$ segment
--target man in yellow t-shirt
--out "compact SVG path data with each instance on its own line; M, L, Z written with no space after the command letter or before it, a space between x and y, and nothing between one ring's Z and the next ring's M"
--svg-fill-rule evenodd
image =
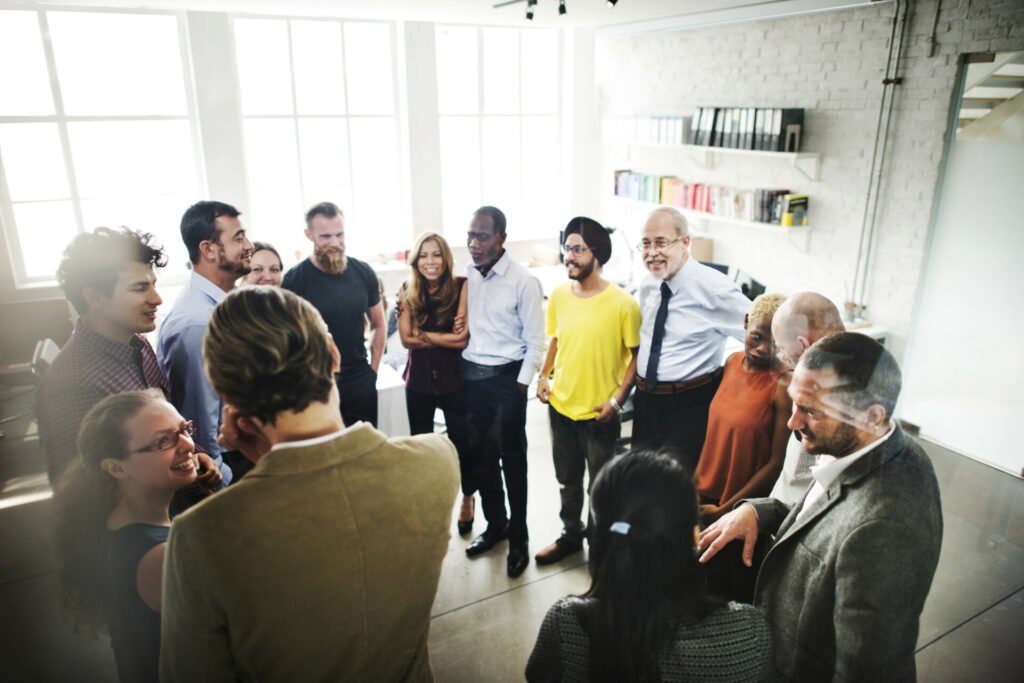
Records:
M620 413L634 381L641 317L638 303L619 287L601 278L601 269L611 256L611 243L608 231L596 221L584 216L571 219L563 232L562 250L569 280L551 293L547 316L546 330L551 339L546 360L541 370L537 393L539 400L548 404L554 465L560 490L563 531L558 539L535 555L537 565L551 564L582 550L585 528L582 520L584 471L589 468L589 483L612 457L621 427Z

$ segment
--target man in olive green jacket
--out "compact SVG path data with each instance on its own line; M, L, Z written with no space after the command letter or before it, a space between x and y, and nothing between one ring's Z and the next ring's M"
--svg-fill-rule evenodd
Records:
M210 382L226 403L221 440L256 462L254 469L237 484L175 519L168 542L162 608L161 681L433 681L427 648L431 609L449 539L452 511L459 479L456 451L446 438L434 435L390 439L364 422L345 428L340 418L338 390L332 376L339 366L337 352L316 309L289 291L260 287L233 291L214 311L205 337L204 354Z

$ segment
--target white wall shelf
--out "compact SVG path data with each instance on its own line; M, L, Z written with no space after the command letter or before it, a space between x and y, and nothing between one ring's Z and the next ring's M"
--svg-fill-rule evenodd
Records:
M778 234L784 234L792 243L803 251L807 250L811 226L783 226L738 218L713 214L706 212L634 199L617 195L613 195L614 200L621 202L628 206L632 206L649 211L658 206L669 206L679 211L693 224L694 232L699 236L709 236L711 232L709 224L716 223L721 223Z
M810 180L819 180L821 154L814 152L800 152L796 153L716 147L699 145L663 143L631 143L631 147L678 150L683 152L701 167L710 169L714 167L716 155L727 155L755 157L766 159L786 160L795 168Z

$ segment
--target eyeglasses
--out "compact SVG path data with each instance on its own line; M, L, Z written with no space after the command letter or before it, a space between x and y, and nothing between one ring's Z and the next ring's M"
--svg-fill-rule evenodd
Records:
M666 250L682 240L683 236L671 241L658 240L652 243L644 241L636 245L636 249L642 254L645 254L652 250L652 249L657 252L662 252Z
M471 243L475 241L482 244L489 242L494 236L493 234L476 232L468 232L467 235L467 244Z
M585 246L579 245L575 245L571 246L563 244L561 246L561 250L562 254L568 254L570 253L577 257L592 249Z
M190 420L184 423L179 429L171 431L156 439L146 446L142 448L136 449L129 452L161 452L177 446L182 436L191 438L195 432L195 427L194 422Z

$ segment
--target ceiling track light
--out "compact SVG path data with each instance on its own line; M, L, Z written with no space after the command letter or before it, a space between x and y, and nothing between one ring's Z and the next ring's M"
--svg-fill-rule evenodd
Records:
M606 4L607 4L608 7L612 7L616 6L618 0L607 0Z
M559 15L565 15L566 13L566 0L559 0Z
M534 12L533 7L537 4L537 0L527 0L526 19L532 21L534 18Z

